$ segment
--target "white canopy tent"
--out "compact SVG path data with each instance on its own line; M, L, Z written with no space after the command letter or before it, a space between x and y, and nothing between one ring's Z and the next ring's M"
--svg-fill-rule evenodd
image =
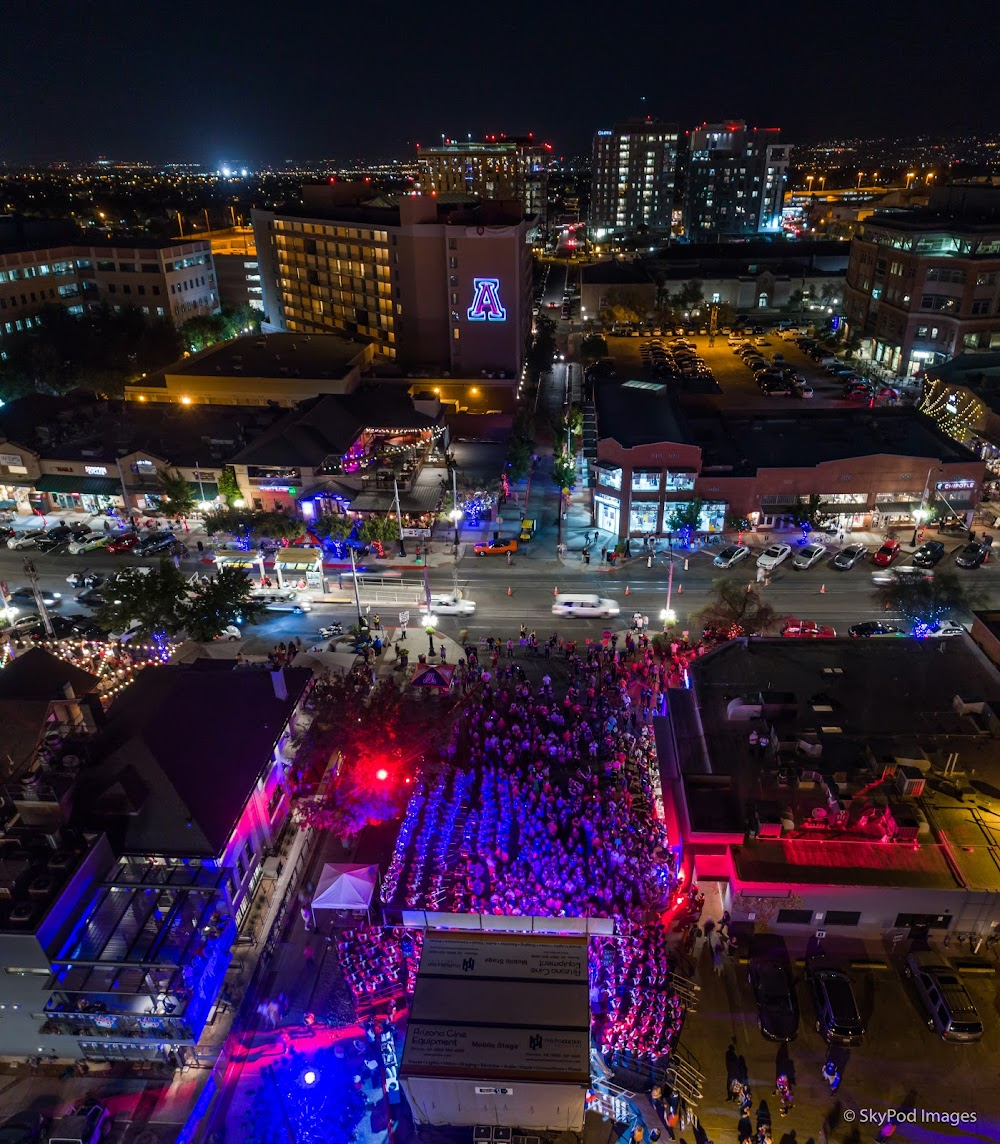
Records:
M311 903L313 909L347 910L368 913L377 884L379 871L377 865L346 864L325 864Z

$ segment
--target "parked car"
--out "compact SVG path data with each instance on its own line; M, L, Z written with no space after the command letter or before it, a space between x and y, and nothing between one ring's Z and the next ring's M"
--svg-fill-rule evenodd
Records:
M89 531L79 535L70 542L67 549L70 555L79 555L100 548L105 547L109 539L108 534L96 531Z
M791 545L778 543L770 545L759 557L757 561L757 567L767 570L772 570L784 561L792 553Z
M822 958L814 957L806 961L806 975L810 985L816 1016L816 1030L830 1044L845 1046L856 1046L861 1044L865 1031L850 979L844 971L827 963Z
M47 535L44 529L33 529L31 530L26 530L8 538L7 543L7 548L15 550L22 550L34 548L38 539Z
M792 381L792 394L797 397L803 399L811 399L814 395L814 391L811 386L804 382Z
M898 626L880 621L865 621L852 626L848 629L850 637L859 638L900 637L905 634Z
M953 965L946 957L932 950L915 950L908 955L904 964L903 973L912 983L927 1016L927 1025L944 1040L963 1043L973 1043L982 1039L984 1028L974 1003Z
M98 588L89 588L77 593L76 598L78 603L88 607L99 608L103 606L105 602L105 596L103 591Z
M507 539L498 539L492 540L486 543L478 543L474 545L474 551L477 556L496 555L517 552L518 541L512 537Z
M915 630L914 634L921 638L949 638L961 636L966 634L966 629L961 625L950 619L945 619L921 628L919 631Z
M808 569L820 561L826 554L827 549L824 545L818 544L807 544L800 549L793 559L793 568L800 570Z
M957 566L966 569L974 569L980 567L986 558L990 546L980 542L976 541L968 543L962 547L956 555L955 561Z
M867 550L863 544L849 544L833 558L832 565L836 570L849 570L866 557Z
M730 568L750 555L750 550L748 546L738 544L729 546L720 551L713 561L714 566L722 568Z
M789 617L782 629L782 636L786 638L836 638L837 632L833 627L826 625L821 625L812 620L801 620Z
M794 1040L798 1032L799 1010L790 968L787 962L774 956L761 955L750 958L748 975L756 1003L758 1026L763 1036L770 1040L785 1042Z
M145 556L168 552L174 549L177 542L173 533L168 531L163 531L154 533L140 541L134 548L139 556Z
M107 551L112 554L119 554L130 551L140 544L140 539L136 533L129 533L127 534L114 536L107 545Z
M945 555L945 545L939 541L926 541L917 548L912 557L912 562L921 567L931 567L937 564Z
M874 563L881 567L887 567L900 555L900 542L895 539L887 539L874 554L872 558Z

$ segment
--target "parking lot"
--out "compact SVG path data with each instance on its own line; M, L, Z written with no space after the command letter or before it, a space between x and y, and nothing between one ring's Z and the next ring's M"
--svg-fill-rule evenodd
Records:
M710 369L715 385L691 384L686 378L676 383L678 392L717 395L721 404L730 409L766 408L776 410L801 407L805 400L810 407L843 409L867 407L867 403L846 400L842 395L842 384L794 344L793 339L771 333L760 336L758 348L762 356L771 364L776 353L783 355L783 365L795 370L813 391L813 396L805 399L794 396L763 394L755 381L754 371L748 368L724 335L716 335L714 346L709 344L709 337L698 334L685 334L684 339L695 344L697 354ZM647 337L607 337L609 355L614 358L618 375L622 378L645 378L649 373L641 348L652 340ZM665 334L659 340L668 347L674 338ZM887 404L886 399L877 399L876 404Z
M802 960L792 950L794 979L801 1018L798 1035L787 1047L764 1039L757 1027L757 1017L745 959L726 964L720 976L713 973L711 956L705 946L698 961L697 978L702 988L696 1013L687 1020L681 1042L707 1080L699 1117L711 1140L736 1140L737 1106L726 1101L726 1047L732 1042L745 1061L753 1098L752 1118L771 1116L774 1141L874 1141L878 1126L871 1126L870 1115L892 1108L951 1114L974 1113L977 1120L962 1127L930 1122L900 1125L893 1139L912 1144L943 1140L1000 1140L1000 1027L995 976L966 974L962 977L983 1022L986 1034L978 1044L945 1043L927 1027L924 1011L900 971L904 953L845 948L840 962L849 970L866 1032L861 1047L832 1050L843 1079L835 1096L821 1074L830 1049L815 1030L815 1014ZM795 1104L785 1118L780 1117L778 1098L773 1095L776 1076L783 1071L790 1077Z

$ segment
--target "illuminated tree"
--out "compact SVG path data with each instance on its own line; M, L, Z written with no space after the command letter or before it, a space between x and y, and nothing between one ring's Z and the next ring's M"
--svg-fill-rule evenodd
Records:
M925 634L943 620L952 618L957 614L967 614L986 603L986 594L981 589L970 585L954 571L942 570L929 577L922 574L897 574L890 582L879 585L873 592L873 598L882 609L897 612L911 625L915 635Z
M777 625L781 617L771 605L763 600L759 591L754 585L745 586L732 579L719 578L713 581L709 602L693 617L703 628L707 637L720 640L733 639L743 635L762 635Z
M683 545L689 544L692 533L700 527L702 511L704 503L700 498L695 498L690 501L684 502L672 510L668 517L664 522L666 528L670 531L680 533Z
M401 690L395 681L386 678L372 687L369 672L357 671L322 683L316 715L298 755L299 764L318 779L332 758L336 761L336 779L325 788L325 794L298 802L295 816L301 823L326 829L345 839L353 838L364 828L399 818L410 795L419 764L449 729L451 710L442 711L440 702L421 702L410 689Z

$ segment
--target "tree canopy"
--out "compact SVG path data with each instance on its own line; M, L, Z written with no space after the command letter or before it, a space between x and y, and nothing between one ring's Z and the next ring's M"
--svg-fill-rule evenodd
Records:
M720 578L713 581L708 603L694 616L708 635L717 639L733 639L743 635L763 635L776 626L781 617L777 611L763 599L756 585L746 585L733 579Z
M175 636L185 630L194 640L207 641L219 635L228 624L255 624L264 613L263 605L251 598L252 584L243 571L235 568L224 568L206 581L192 586L171 561L162 561L159 566L146 573L135 567L121 570L109 581L104 593L105 602L97 613L97 622L110 633L132 632L136 638L145 639L158 635Z
M915 634L922 634L942 621L958 614L967 614L985 603L986 593L955 572L947 570L936 571L931 577L920 574L899 573L887 583L879 584L873 592L874 601L884 610L899 613L912 627Z
M161 505L164 510L172 515L185 516L190 514L195 506L195 497L190 483L180 474L178 470L158 469L157 474L161 498Z
M237 538L266 538L296 540L306 532L304 521L281 512L248 508L237 508L225 507L206 514L204 525L207 534L228 533Z

